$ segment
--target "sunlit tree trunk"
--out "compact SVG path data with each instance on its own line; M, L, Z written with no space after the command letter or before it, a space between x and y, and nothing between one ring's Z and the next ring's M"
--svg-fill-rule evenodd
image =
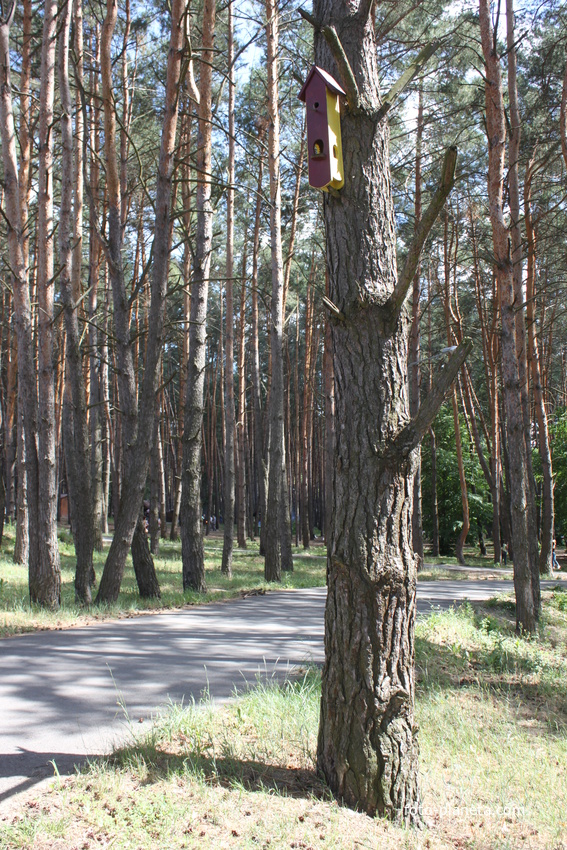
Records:
M97 601L115 601L119 592L127 556L140 516L140 509L147 476L158 403L158 385L163 344L168 265L170 245L170 212L173 163L178 115L179 89L186 29L185 14L185 0L173 0L171 8L171 30L167 66L165 99L156 192L151 292L144 372L140 390L139 407L130 334L130 316L121 255L122 240L120 180L116 155L116 117L114 111L110 46L116 21L117 9L115 0L108 0L107 15L103 28L101 56L109 210L108 243L106 252L113 294L116 345L119 370L120 400L124 433L124 477L120 502L115 522L115 532L105 565L98 594ZM153 574L144 584L152 593L157 588L157 581ZM151 556L140 563L140 567L149 568Z
M535 307L536 289L536 240L531 211L531 187L533 162L529 162L524 183L524 218L526 231L527 253L526 300L527 310L528 346L528 361L531 371L535 410L538 428L539 452L542 471L542 501L541 548L539 556L539 566L540 574L547 574L551 573L554 530L554 495L553 472L547 416L541 372L538 342L536 332L536 311Z
M38 513L38 531L40 542L35 567L30 561L30 593L32 601L51 607L58 607L60 603L61 582L57 530L57 492L54 364L54 230L53 207L53 139L57 6L56 0L46 0L44 9L39 113L38 219L37 224L38 245L37 266L38 316ZM30 487L28 482L28 500Z
M233 283L234 265L234 193L235 171L235 111L234 48L233 15L233 1L229 0L228 7L228 176L227 203L226 279L225 290L226 295L225 398L225 440L224 509L224 535L221 572L230 577L232 573L232 564L234 541L235 485L235 411L234 388L234 291Z
M516 318L513 270L508 246L509 232L504 218L503 196L506 133L504 107L499 59L496 50L488 0L479 0L481 38L485 64L486 123L489 155L488 192L494 251L502 320L502 369L506 432L509 451L509 461L512 531L514 547L514 580L516 599L516 627L519 632L532 632L536 630L540 605L538 564L533 562L533 542L529 536L534 533L530 519L532 507L530 501L532 493L529 478L528 453L531 448L527 445L522 405L516 334Z
M246 372L245 351L246 329L246 290L247 230L244 237L240 302L240 311L238 331L238 354L237 361L238 383L237 445L238 451L237 476L237 490L238 494L237 505L237 539L239 548L246 548L247 502L246 482L248 477L246 473Z
M292 566L284 425L283 312L283 298L284 282L281 231L280 135L278 83L278 9L275 0L266 0L268 81L268 110L269 116L268 143L270 185L270 218L272 286L270 338L271 342L272 373L268 406L269 430L269 466L267 508L266 517L261 519L266 525L264 544L265 548L265 577L267 581L281 581L281 570L290 570Z
M262 196L262 187L264 163L264 142L266 127L265 122L258 122L258 146L259 150L258 169L258 178L256 194L252 262L251 293L251 361L254 427L254 447L255 476L258 489L256 507L256 527L255 532L260 534L260 554L264 554L263 544L265 529L267 486L267 467L264 449L264 431L260 368L258 286L258 274Z
M538 526L537 520L535 482L532 463L531 442L531 416L529 394L529 379L527 353L526 308L523 277L522 237L520 221L519 159L520 155L521 121L518 102L516 60L516 47L514 31L514 7L513 0L506 0L507 42L507 66L509 113L509 139L507 184L508 190L510 214L509 234L514 292L514 309L516 320L516 342L521 400L525 435L528 494L527 511L529 558L531 571L532 591L538 610L540 593L539 574ZM546 550L551 539L549 528Z
M69 419L65 443L67 479L73 512L73 532L76 556L75 591L76 599L83 604L90 604L93 569L94 532L89 435L78 313L80 301L80 264L78 276L73 276L73 246L80 237L77 227L72 227L73 199L73 176L77 176L73 164L72 98L69 82L69 41L71 22L72 0L67 0L62 9L59 38L59 85L62 111L61 120L62 149L61 160L61 202L59 220L59 256L61 268L59 277L66 329L66 379L68 386L66 412ZM80 203L75 192L75 212ZM80 263L80 256L75 255L75 263Z
M387 121L380 109L378 54L371 4L365 0L346 4L339 0L315 0L315 63L332 74L338 73L327 39L333 44L331 26L339 36L352 73L340 76L350 95L341 121L345 179L344 187L324 197L335 378L336 441L333 480L333 506L328 553L328 588L325 621L325 650L317 764L333 793L346 803L372 815L378 813L406 822L420 821L414 705L414 635L417 565L411 541L413 483L419 445L470 347L470 342L455 351L428 397L423 399L417 419L409 420L408 355L409 317L405 301L423 242L415 242L399 279L396 270L396 241L390 180ZM431 213L432 223L451 188L456 152L448 151L443 170L443 188Z
M183 571L183 587L201 592L206 589L201 514L202 510L200 490L206 342L206 325L213 228L213 211L211 201L211 163L212 141L211 131L212 107L212 72L216 11L216 0L205 0L203 10L202 45L200 79L200 94L196 167L196 215L197 219L192 281L186 404L185 413L181 524Z
M464 547L470 528L470 520L468 496L463 453L458 404L457 387L453 386L451 396L455 438L455 449L459 475L462 510L462 527L456 542L455 553L458 561L461 565L465 565ZM453 245L453 236L450 245L448 236L449 222L448 210L445 208L444 221L444 308L448 348L452 347L456 341L453 330L453 323L458 326L458 320L456 314L456 302L453 307L451 292L451 256ZM454 248L455 264L458 247L455 243Z
M415 416L419 410L421 385L420 348L420 314L421 306L420 269L419 265L413 280L412 295L412 307L409 356L410 366L410 415ZM419 557L419 566L424 563L424 547L422 521L421 464L421 448L420 448L414 483L412 529L412 542L414 551ZM422 151L423 123L423 87L420 85L418 99L417 130L415 164L415 192L414 209L415 221L414 228L418 227L422 213L421 189Z

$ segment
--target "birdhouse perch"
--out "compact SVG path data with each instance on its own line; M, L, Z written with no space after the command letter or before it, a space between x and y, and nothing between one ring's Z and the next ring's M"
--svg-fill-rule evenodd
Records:
M332 76L314 64L298 96L306 105L307 113L308 165L309 183L311 187L326 191L330 188L339 189L344 185L344 176L341 137L339 95L345 95L344 91Z

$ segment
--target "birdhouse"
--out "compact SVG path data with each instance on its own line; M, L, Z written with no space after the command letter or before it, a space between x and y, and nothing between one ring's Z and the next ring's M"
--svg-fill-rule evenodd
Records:
M308 164L309 186L327 191L330 187L340 189L344 184L344 176L341 137L339 95L345 95L344 91L332 76L318 66L313 66L298 96L306 104L307 114Z

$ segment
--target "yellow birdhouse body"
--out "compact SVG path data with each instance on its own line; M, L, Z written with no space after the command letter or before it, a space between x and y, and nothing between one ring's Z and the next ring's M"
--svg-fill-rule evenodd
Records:
M344 185L344 175L342 151L340 117L340 95L345 93L338 83L323 69L313 66L298 97L306 103L307 113L306 119L309 155L308 159L309 185L326 191L330 188L339 189Z

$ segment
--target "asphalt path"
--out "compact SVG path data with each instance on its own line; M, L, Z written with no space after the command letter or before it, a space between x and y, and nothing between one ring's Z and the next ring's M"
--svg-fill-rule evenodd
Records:
M73 772L74 766L90 756L102 755L149 725L155 712L169 703L198 701L206 693L220 702L264 676L282 677L308 662L321 663L323 656L325 588L303 590L277 592L237 600L59 631L47 631L0 640L0 810L13 798L57 771L62 776ZM423 614L435 607L446 608L465 599L477 602L513 588L510 581L478 580L421 582L418 587L418 613Z

